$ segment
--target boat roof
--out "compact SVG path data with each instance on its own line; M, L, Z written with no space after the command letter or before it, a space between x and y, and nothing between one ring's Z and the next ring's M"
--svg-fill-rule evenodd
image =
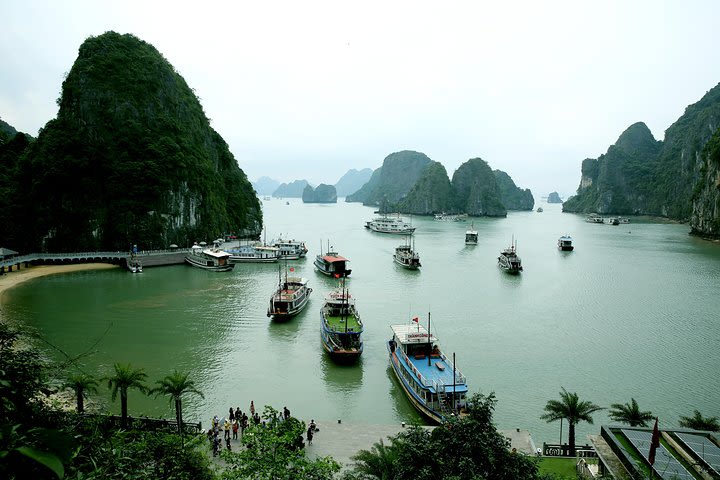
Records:
M216 258L220 258L229 257L230 255L229 253L221 250L207 249L206 249L202 251L205 254Z
M254 248L257 250L266 250L275 252L280 250L278 249L280 248L270 246L255 246Z
M560 237L560 240L572 240L572 237L568 235L564 235Z
M306 278L293 276L290 276L286 278L286 283L291 284L289 283L302 284L307 284L308 280Z
M322 257L325 261L333 263L334 262L347 261L345 262L349 261L349 260L341 256L336 256L326 255Z
M395 337L401 344L428 343L428 336L427 329L418 323L409 324L393 325L391 327ZM430 334L430 342L436 342L437 338Z

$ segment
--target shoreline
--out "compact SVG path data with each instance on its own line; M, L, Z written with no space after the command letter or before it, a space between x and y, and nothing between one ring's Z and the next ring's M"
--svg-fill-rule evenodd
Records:
M81 264L53 265L40 265L27 267L0 275L0 305L4 304L7 300L9 290L16 286L29 280L51 275L65 273L80 271L104 269L119 268L117 265L106 263L85 263Z

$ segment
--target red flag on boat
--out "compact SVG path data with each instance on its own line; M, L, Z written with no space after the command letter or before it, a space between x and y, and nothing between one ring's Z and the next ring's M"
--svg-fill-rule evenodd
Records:
M295 268L294 270L294 267L290 267L289 271L292 272L294 272Z
M412 321L416 323L419 323L419 319L416 315L416 317L412 318Z
M336 274L338 273L334 274L334 278L340 278L340 274Z
M659 445L658 417L656 417L655 425L654 425L651 442L648 458L650 465L654 465L656 450Z

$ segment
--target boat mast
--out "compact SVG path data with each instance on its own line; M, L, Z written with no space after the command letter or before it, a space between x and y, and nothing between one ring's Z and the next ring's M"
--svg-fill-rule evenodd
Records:
M453 408L453 412L455 411L456 405L456 377L455 356L455 352L453 352L453 403L452 401Z
M428 352L427 356L428 360L428 366L432 365L431 364L431 357L432 349L430 327L430 312L428 312Z

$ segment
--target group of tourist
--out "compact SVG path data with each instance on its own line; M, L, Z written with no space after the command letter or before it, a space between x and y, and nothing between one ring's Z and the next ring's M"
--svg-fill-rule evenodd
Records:
M220 438L220 431L225 432L223 437L227 450L231 451L231 431L232 433L232 440L239 440L238 431L241 439L251 420L256 425L265 424L267 419L262 419L257 411L255 411L254 401L250 402L249 412L242 412L238 406L234 410L231 406L228 411L228 416L221 419L216 415L212 418L211 427L207 432L208 438L212 446L213 456L218 456L222 447L222 441ZM307 435L308 444L312 444L312 439L315 432L319 430L316 425L313 418L308 426ZM285 406L282 411L278 413L277 421L282 421L290 418L290 410Z

